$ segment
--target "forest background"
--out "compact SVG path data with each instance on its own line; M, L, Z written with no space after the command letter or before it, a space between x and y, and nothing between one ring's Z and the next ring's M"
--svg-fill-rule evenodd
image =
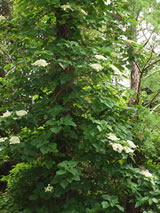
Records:
M160 126L160 68L160 52L159 48L160 40L160 2L155 0L70 0L0 0L0 130L0 212L5 213L115 213L160 213L160 155Z

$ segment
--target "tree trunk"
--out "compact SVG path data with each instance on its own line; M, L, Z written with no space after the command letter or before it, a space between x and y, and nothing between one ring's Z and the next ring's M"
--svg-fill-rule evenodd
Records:
M136 98L135 98L131 96L129 100L129 105L135 105L139 104L140 92L140 72L138 67L135 61L134 61L132 62L131 63L132 68L131 75L131 89L135 91Z
M141 75L138 65L137 66L136 61L134 61L132 62L131 63L132 68L131 73L131 89L135 91L135 97L130 96L129 101L129 105L137 105L139 104L140 94L140 90L141 84L140 79L141 81L141 77L140 73ZM135 203L130 203L129 201L133 198L129 197L128 196L126 203L126 213L142 213L141 208L135 208Z

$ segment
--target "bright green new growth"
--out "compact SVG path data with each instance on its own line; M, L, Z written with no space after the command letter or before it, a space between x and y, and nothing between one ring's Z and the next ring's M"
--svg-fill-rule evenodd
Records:
M143 131L146 120L142 125L143 113L147 114L141 106L128 107L128 93L125 88L116 83L117 79L123 74L128 63L126 59L127 48L126 41L120 37L125 35L123 27L127 26L129 17L128 10L125 9L126 1L82 0L71 1L51 0L14 0L13 17L1 21L1 37L6 42L9 54L7 59L1 61L4 68L0 81L0 157L3 166L8 161L12 166L9 175L1 177L3 181L7 181L7 191L0 196L0 212L49 213L116 213L123 212L130 213L130 207L137 208L142 212L158 212L160 207L159 196L160 197L158 164L152 163L150 149L154 151L154 162L157 155L156 150L160 145L154 145L149 141L156 136L150 134L149 130Z

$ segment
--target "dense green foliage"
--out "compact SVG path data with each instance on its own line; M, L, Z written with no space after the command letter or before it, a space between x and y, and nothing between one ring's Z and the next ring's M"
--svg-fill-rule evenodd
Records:
M0 77L0 157L1 161L0 172L6 163L10 165L9 174L2 173L0 180L7 183L6 189L0 196L0 212L5 213L106 213L134 212L156 213L160 210L160 184L159 159L158 154L160 149L159 128L159 115L151 112L145 106L148 102L145 92L145 80L143 84L140 106L128 106L129 96L135 93L121 84L126 75L126 71L131 69L130 62L136 57L142 67L147 59L148 51L134 41L123 39L125 37L130 38L130 27L135 27L136 21L126 0L113 1L97 0L53 0L14 0L13 12L12 17L1 18L0 23L1 27L0 34L2 44L0 65L2 70Z

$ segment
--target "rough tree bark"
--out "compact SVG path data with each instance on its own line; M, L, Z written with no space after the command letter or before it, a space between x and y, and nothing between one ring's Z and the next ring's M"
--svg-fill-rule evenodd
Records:
M131 89L135 91L136 98L135 96L135 98L131 96L129 100L129 105L135 105L139 104L140 92L140 72L138 67L135 61L131 62L132 69L131 72Z

